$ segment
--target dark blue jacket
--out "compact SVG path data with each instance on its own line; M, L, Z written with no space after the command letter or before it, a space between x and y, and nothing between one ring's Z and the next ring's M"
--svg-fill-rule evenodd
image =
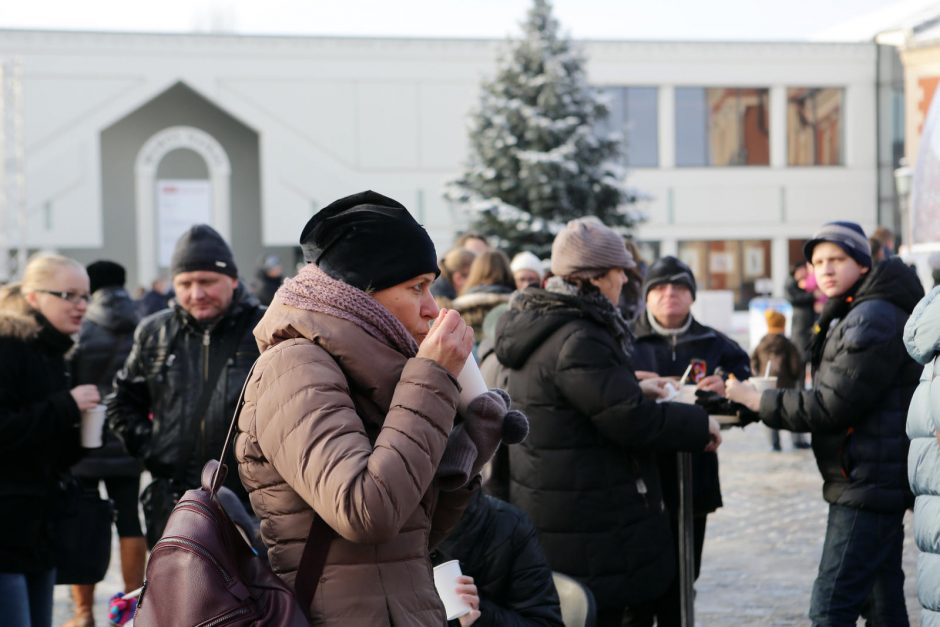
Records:
M922 369L907 353L902 338L905 323L924 292L915 274L899 258L891 258L879 264L863 279L844 318L830 325L819 365L814 369L812 390L775 390L763 392L759 416L770 427L813 433L812 444L818 467L824 480L823 494L826 502L881 512L899 512L910 506L913 500L908 481L906 465L909 442L905 432L906 414Z
M719 366L728 374L734 374L740 381L750 377L750 359L747 353L727 336L692 319L689 329L681 335L668 337L657 334L649 323L648 314L643 314L637 321L634 329L636 340L633 356L633 362L636 369L656 372L662 376L682 376L689 364L695 359L705 376L713 374ZM692 457L693 467L693 499L695 513L700 515L712 512L722 505L718 468L717 453L694 453ZM678 511L678 479L676 471L676 456L672 453L660 454L660 471L663 482L663 496L667 507L675 516Z

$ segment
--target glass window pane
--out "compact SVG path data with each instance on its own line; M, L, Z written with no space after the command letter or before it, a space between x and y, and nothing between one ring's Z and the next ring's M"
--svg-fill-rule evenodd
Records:
M708 153L707 128L708 119L706 101L706 89L700 88L679 87L675 89L675 122L676 144L675 148L676 164L680 166L702 166L709 165Z
M693 270L699 289L706 290L731 290L734 294L735 310L746 310L750 300L757 295L756 281L772 276L771 261L771 240L712 240L710 241L678 241L678 256Z
M842 115L844 90L840 88L789 88L787 94L787 138L788 164L792 166L843 165L843 132Z
M710 165L721 166L769 165L769 140L767 110L768 89L709 88L707 92L709 109L709 133Z
M634 167L655 167L659 165L658 146L658 89L654 87L629 87L624 89L624 133L626 141L625 148L627 165Z

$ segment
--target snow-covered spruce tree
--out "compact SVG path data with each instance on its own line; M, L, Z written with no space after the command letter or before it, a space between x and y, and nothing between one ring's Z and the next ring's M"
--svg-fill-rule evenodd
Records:
M448 186L446 196L469 210L472 229L492 238L511 253L526 249L546 258L555 234L570 219L592 214L608 225L626 231L635 221L635 216L625 208L633 199L622 183L624 172L616 161L619 150L619 135L599 137L594 124L608 113L605 103L586 81L583 56L567 37L560 35L550 0L535 0L523 25L524 33L520 40L512 40L498 62L496 77L483 83L479 107L470 114L470 153L464 174Z

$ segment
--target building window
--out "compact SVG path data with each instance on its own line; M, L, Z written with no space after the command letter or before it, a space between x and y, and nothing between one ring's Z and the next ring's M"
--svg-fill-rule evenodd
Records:
M769 135L768 116L769 90L765 88L715 88L681 87L675 89L676 143L676 166L732 166L769 165Z
M788 166L816 166L843 165L843 127L842 118L844 90L840 88L788 88L787 93L787 138Z
M742 310L747 309L749 301L757 296L756 281L771 277L771 240L715 240L711 241L678 241L678 257L692 268L699 289L716 290L730 290L734 292L735 309Z
M599 134L618 133L622 139L622 163L630 167L659 167L658 136L658 87L606 87L599 90L608 100L609 114L606 119L598 123L597 129Z

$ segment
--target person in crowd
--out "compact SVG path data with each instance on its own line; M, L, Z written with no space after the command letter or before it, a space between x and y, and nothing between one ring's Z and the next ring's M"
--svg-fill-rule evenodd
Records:
M940 252L935 252L928 257L928 265L931 270L931 277L933 281L933 287L940 286Z
M632 325L645 308L642 289L648 267L645 261L641 258L638 248L632 238L625 238L625 246L634 259L636 266L626 271L628 279L623 288L618 303L618 307L626 320Z
M940 537L940 518L935 513L940 507L940 452L938 432L940 432L940 322L940 288L936 287L916 307L906 324L903 338L908 352L913 359L924 366L920 381L911 401L907 419L907 434L910 439L910 453L908 457L908 474L915 499L914 508L915 543L920 552L917 569L917 593L922 609L922 625L938 624L940 620L940 548L933 539Z
M370 190L334 201L312 217L299 238L307 264L295 278L286 280L255 331L262 352L247 387L235 442L240 474L258 516L272 569L294 587L301 553L315 515L332 533L321 582L309 607L314 624L351 625L442 626L447 620L432 580L428 547L437 545L454 526L481 481L479 473L510 424L514 441L524 436L524 415L508 411L508 398L494 390L473 398L454 426L459 390L456 380L470 353L474 335L455 310L439 310L428 290L438 271L433 242L402 204ZM460 622L465 626L480 617L480 600L471 581L462 590L473 611Z
M470 271L471 266L476 256L473 252L464 248L454 248L447 253L440 263L439 268L440 274L431 287L431 293L440 307L450 307L451 303L463 289Z
M767 426L812 433L812 447L824 482L823 495L830 507L819 571L813 587L809 616L814 625L854 624L861 614L870 624L907 625L902 566L903 517L912 500L906 469L909 442L905 434L905 417L922 368L905 351L902 335L905 323L924 292L915 274L896 256L873 267L867 239L859 224L841 221L826 223L804 246L805 257L812 263L817 282L829 299L819 320L812 344L813 388L758 391L745 382L729 382L726 396L756 412Z
M491 250L489 243L483 235L473 232L465 232L459 236L454 245L455 248L463 248L477 255L487 252Z
M87 271L90 281L91 301L81 327L77 346L70 359L75 384L95 385L103 399L111 392L113 379L130 352L139 318L137 307L125 289L126 273L124 267L114 261L100 260L87 265ZM121 569L125 594L143 586L146 549L138 509L141 463L128 454L120 440L105 428L103 448L90 451L71 471L86 490L98 492L100 482L104 481L108 496L114 503ZM75 616L65 627L80 627L93 624L93 605L95 584L72 585L72 594L75 604Z
M259 353L251 331L263 314L263 308L239 281L233 255L227 243L209 225L195 225L177 240L170 262L176 296L170 308L143 319L137 329L130 354L114 381L114 392L106 399L109 426L122 440L130 454L141 461L154 478L142 494L147 542L152 547L159 538L175 502L185 490L199 486L202 465L220 454L242 384ZM224 484L246 501L248 496L232 471Z
M510 267L514 280L516 289L521 290L527 287L541 287L543 275L542 260L532 253L528 251L522 251L513 257Z
M810 271L807 264L802 261L793 265L785 287L786 297L792 307L791 333L793 341L800 353L804 365L809 363L809 347L812 334L812 329L818 316L814 310L815 296L812 291L807 289L807 279Z
M496 306L507 303L516 286L509 260L503 252L494 250L482 253L473 260L467 280L457 298L453 301L452 306L474 330L475 338L474 349L483 338L482 326L486 315Z
M877 241L881 244L881 253L885 259L896 255L896 240L893 231L884 226L879 226L874 231L871 238Z
M742 380L750 377L750 360L748 354L726 335L697 321L690 311L696 297L697 283L691 269L676 257L666 256L656 261L649 267L644 287L645 313L635 324L636 343L633 360L638 376L681 377L688 371L686 382L696 384L699 389L724 394L723 374L733 374ZM695 568L695 579L699 575L708 515L722 506L717 453L699 451L692 455ZM676 576L670 586L656 601L630 609L640 618L632 624L649 624L646 617L654 612L660 625L676 625L679 621L679 582ZM678 485L677 460L675 453L666 452L659 455L659 469L662 477L664 501L671 517L674 541L678 547Z
M55 568L54 542L55 512L59 476L81 457L80 430L81 411L95 407L101 401L96 385L71 385L64 355L74 346L72 336L78 333L90 299L88 276L84 267L73 259L47 253L32 257L25 267L22 281L9 284L0 289L0 512L0 605L3 625L14 627L51 627Z
M162 277L158 277L151 284L150 288L141 298L138 302L140 317L143 318L157 312L168 308L172 295L168 285L166 279Z
M579 579L592 590L598 605L600 626L621 625L626 607L659 598L675 576L674 546L662 500L656 452L715 450L721 441L718 423L697 406L654 402L665 393L666 380L650 378L641 382L634 375L630 332L616 306L628 269L634 265L621 236L592 216L570 221L553 241L551 261L554 276L543 289L530 288L515 294L497 327L496 355L508 371L508 390L515 405L531 416L531 432L525 443L509 449L509 498L532 518L552 569Z
M885 249L881 241L873 237L868 238L869 243L870 253L875 266L886 258Z
M284 277L283 267L279 257L275 255L266 255L263 258L250 285L251 291L262 305L266 306L270 304L277 290L283 281Z
M563 627L558 595L553 582L552 572L539 542L537 533L529 517L521 510L511 504L478 491L472 498L457 526L432 554L432 563L439 564L454 559L459 560L462 573L473 577L480 600L480 619L474 624L480 627Z
M786 317L781 313L772 309L767 309L764 314L767 325L767 333L758 344L751 356L751 369L758 376L762 376L766 373L777 378L777 388L785 389L802 387L804 383L804 363L797 347L785 335ZM803 433L791 432L793 449L804 449L810 446ZM772 449L778 452L782 450L780 439L779 430L769 429Z

